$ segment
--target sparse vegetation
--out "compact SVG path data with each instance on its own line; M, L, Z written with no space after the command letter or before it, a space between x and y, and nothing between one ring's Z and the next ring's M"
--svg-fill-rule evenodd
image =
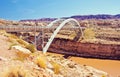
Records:
M7 34L5 30L0 30L0 34L5 36Z
M7 41L11 43L15 43L16 41L16 40L10 37L9 36Z
M94 28L87 28L84 30L84 34L83 38L86 39L94 39L95 37L95 33L93 29Z
M20 72L17 68L15 70L15 68L11 70L6 77L25 77L25 76L24 72L22 75ZM22 70L21 69L21 71L22 71Z
M69 37L70 37L74 38L77 34L74 32L72 33L71 33Z
M11 66L11 67L7 68L5 72L1 73L0 74L2 74L3 77L27 77L31 75L28 73L28 71L22 67L20 66ZM1 75L0 75L1 76Z
M104 75L100 76L103 77L107 77Z
M32 53L36 51L36 49L34 45L32 44L30 44L23 40L14 35L10 34L10 38L9 36L8 41L12 43L9 48L10 50L12 46L19 45L19 44L31 51Z
M45 56L38 56L35 61L36 64L40 67L45 69L47 66L47 60Z
M10 37L14 39L18 39L18 37L17 36L13 34L9 34L9 38Z
M28 44L28 43L21 39L17 39L17 42L22 45L26 47Z
M33 54L36 50L36 49L34 45L33 44L30 44L26 45L25 49L26 48L32 52Z
M60 68L61 68L60 64L59 64L56 62L51 61L51 63L53 66L54 72L55 74L59 74L60 72Z
M22 52L17 51L19 52L16 52L17 58L13 59L16 60L24 61L27 57L29 57L30 54L26 54Z
M11 50L12 47L19 44L13 43L9 46L8 50Z

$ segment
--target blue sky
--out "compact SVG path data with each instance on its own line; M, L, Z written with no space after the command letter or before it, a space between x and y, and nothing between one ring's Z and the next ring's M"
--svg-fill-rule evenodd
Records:
M62 17L66 17L74 15L85 15L94 14L92 15L97 14L120 14L120 0L0 0L0 18L11 20L15 20L28 19L36 19L50 17L57 18Z

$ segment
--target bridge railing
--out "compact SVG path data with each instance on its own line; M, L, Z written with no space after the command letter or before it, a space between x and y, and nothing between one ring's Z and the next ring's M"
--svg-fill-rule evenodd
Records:
M0 26L0 30L6 30L8 32L34 32L36 28L36 31L46 30L49 29L49 30L56 29L58 26L51 27L45 26L44 27L40 26L32 26L20 25L16 26L12 25L7 25L9 26ZM65 30L66 29L76 29L80 27L64 27L63 29ZM86 27L81 27L83 29Z

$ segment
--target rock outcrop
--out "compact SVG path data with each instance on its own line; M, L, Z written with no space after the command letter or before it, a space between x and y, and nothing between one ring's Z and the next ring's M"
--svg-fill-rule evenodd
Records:
M82 43L81 42L77 42L70 40L66 39L56 38L53 42L49 49L49 51L55 52L57 53L61 53L69 55L72 55L86 57L101 58L116 59L120 59L120 45L118 44L109 44L95 43L86 42Z

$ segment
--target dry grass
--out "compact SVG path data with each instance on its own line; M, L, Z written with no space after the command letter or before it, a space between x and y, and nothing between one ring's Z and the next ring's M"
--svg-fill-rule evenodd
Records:
M10 37L11 35L12 34L8 34L5 30L0 30L0 35L2 35L6 37Z
M36 49L34 45L32 44L30 44L25 41L21 39L17 39L17 42L21 45L29 50L33 53L36 52Z
M0 30L0 35L5 35L3 36L9 37L14 39L18 39L18 37L16 35L7 33L5 30Z
M69 37L70 37L74 38L77 34L74 32L72 33L71 33Z
M18 37L17 36L13 34L9 34L9 38L10 37L14 39L18 39Z
M23 61L28 57L29 57L30 54L26 54L22 52L18 52L20 51L16 52L17 58L13 59L16 60Z
M8 40L11 44L12 43L9 48L10 49L12 48L10 47L17 45L21 45L21 46L26 48L32 52L32 53L36 51L36 49L34 45L32 44L30 44L23 40L14 35L11 35L11 33L9 38L8 36Z
M104 75L100 76L103 77L107 77Z
M30 44L26 45L25 49L26 48L32 52L32 53L36 52L36 49L34 45L33 44Z
M52 61L51 63L53 67L54 71L55 74L59 74L60 72L60 68L61 68L60 64L57 63Z
M84 34L83 38L86 39L94 39L95 37L95 33L93 29L91 28L87 28L84 30Z
M13 46L19 45L17 43L13 43L9 46L8 50L11 50Z
M45 56L38 56L35 61L36 64L40 67L45 69L47 66L47 60Z
M15 43L16 41L16 40L10 37L8 37L7 41L11 43Z
M6 31L4 30L0 30L0 35L5 35L6 33Z
M27 42L21 39L17 39L17 42L22 45L26 47L28 44Z
M13 67L14 66L11 67L5 70L7 71L4 72L0 74L4 77L27 77L28 76L28 72L23 68L19 66L15 66Z

